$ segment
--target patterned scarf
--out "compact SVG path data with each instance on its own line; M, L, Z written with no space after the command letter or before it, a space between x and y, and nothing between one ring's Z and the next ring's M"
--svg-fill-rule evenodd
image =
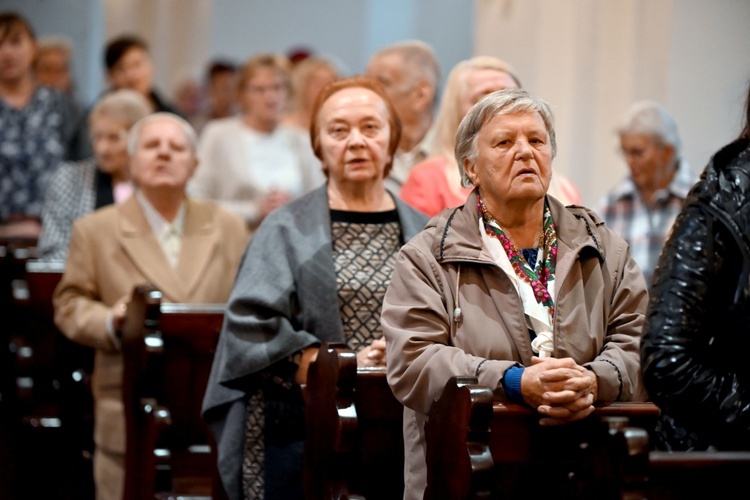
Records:
M530 286L537 302L548 308L551 323L554 318L554 301L548 289L548 282L554 280L557 251L557 243L556 230L548 205L545 200L543 223L543 232L539 247L542 254L541 258L537 258L533 269L503 230L498 222L486 208L479 196L477 206L479 215L483 220L486 233L490 236L498 239L507 255L516 274L520 280Z

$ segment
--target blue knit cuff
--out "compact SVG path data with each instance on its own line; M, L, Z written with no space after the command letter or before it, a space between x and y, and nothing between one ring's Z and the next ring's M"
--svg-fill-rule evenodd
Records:
M521 378L525 368L520 366L513 366L506 371L503 377L502 384L505 394L509 402L514 403L523 404L524 402L521 390Z

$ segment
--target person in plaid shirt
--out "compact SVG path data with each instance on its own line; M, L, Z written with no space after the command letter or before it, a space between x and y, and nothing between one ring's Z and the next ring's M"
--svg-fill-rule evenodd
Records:
M624 238L630 246L631 254L640 267L649 286L664 243L690 189L697 179L680 155L681 143L675 120L664 107L654 101L638 101L631 106L618 130L622 152L631 173L600 200L597 211L608 226Z

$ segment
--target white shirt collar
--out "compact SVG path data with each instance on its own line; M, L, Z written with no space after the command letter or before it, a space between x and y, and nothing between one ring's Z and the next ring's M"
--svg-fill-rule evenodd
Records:
M184 230L186 206L184 200L181 204L174 221L170 223L160 214L146 198L140 190L136 189L135 194L136 199L141 207L148 222L157 238L161 239L164 234L169 230L170 226L177 230L178 234L182 236Z

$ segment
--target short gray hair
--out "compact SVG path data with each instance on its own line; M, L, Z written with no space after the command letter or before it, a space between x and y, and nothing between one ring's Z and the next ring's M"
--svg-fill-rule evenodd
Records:
M539 113L549 134L552 158L556 155L557 149L554 125L554 116L548 103L541 99L529 94L524 90L516 88L508 88L491 93L485 96L471 108L458 127L456 138L455 157L462 177L462 186L467 188L472 187L473 183L466 173L464 166L464 160L475 161L477 154L477 136L484 125L495 116L522 112Z
M440 78L440 69L438 60L434 51L430 45L420 40L407 40L392 44L382 49L375 54L373 59L382 56L392 54L397 54L403 59L405 72L411 77L411 85L416 84L419 80L423 79L437 89Z
M37 43L37 59L40 54L50 52L62 52L69 60L72 56L74 49L72 41L67 36L49 36L51 37L40 38Z
M89 120L91 121L99 117L104 117L114 119L122 123L127 131L142 118L153 112L153 106L146 97L136 91L129 89L120 89L109 93L100 98L93 107L89 116Z
M642 100L633 103L628 110L617 132L621 134L629 134L650 136L660 144L673 146L675 150L675 159L680 157L681 143L676 122L670 113L660 104L654 101Z
M147 124L154 121L167 118L180 125L191 148L194 154L196 153L197 143L197 136L193 127L183 118L173 113L165 112L157 112L146 116L137 121L129 131L127 143L127 151L131 157L135 152L142 128Z

